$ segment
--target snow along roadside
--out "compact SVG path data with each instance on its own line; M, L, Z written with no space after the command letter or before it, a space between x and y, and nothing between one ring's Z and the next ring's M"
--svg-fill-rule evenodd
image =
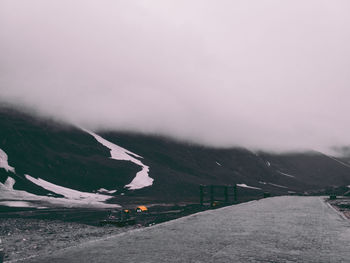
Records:
M124 187L133 190L140 189L152 185L154 180L153 178L149 177L149 167L144 164L139 160L135 158L144 158L140 156L105 139L95 133L92 132L85 129L81 129L88 133L96 139L100 143L109 149L110 149L111 159L129 161L134 163L142 168L136 175L136 177L128 184Z

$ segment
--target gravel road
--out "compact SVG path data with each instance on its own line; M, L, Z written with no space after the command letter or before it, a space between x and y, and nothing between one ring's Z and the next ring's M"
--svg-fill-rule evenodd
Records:
M342 217L319 197L275 197L214 210L207 211L144 229L133 230L107 239L83 244L43 257L30 259L25 262L172 262L350 262L350 222Z

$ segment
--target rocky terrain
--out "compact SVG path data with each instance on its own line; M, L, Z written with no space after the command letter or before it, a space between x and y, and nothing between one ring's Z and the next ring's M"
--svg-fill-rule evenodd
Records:
M12 218L0 218L0 237L2 240L5 252L5 261L14 261L27 258L31 256L50 253L62 249L76 245L81 243L106 237L124 232L136 227L136 226L131 227L119 228L109 225L103 227L86 225L74 222L66 222L55 220L34 219Z
M337 199L332 200L328 200L329 203L340 212L344 214L346 218L347 217L350 221L350 197L337 197Z
M147 213L139 214L135 212L134 206L127 206L130 210L130 217L135 218L136 224L131 226L121 227L117 227L113 225L100 225L100 221L106 218L111 210L75 209L43 209L36 210L10 209L6 212L0 213L0 238L5 248L6 261L16 260L42 254L46 254L86 242L104 238L128 231L131 229L148 227L157 224L172 220L209 209L217 209L226 205L221 203L211 208L208 204L202 206L198 204L149 204Z
M131 226L119 227L108 224L101 226L100 221L108 216L110 210L76 209L58 209L38 210L8 209L8 211L0 213L0 238L5 251L5 261L14 261L27 258L32 256L49 253L86 242L96 240L128 231L132 229L150 226L201 211L210 208L197 205L149 205L147 213L138 215L133 209L130 213L130 216L136 219L136 224Z

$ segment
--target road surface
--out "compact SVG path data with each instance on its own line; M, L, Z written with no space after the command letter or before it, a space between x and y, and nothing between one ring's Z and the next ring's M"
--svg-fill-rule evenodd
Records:
M343 218L330 207L320 197L275 197L200 213L144 229L138 229L103 240L86 243L79 246L60 251L55 254L33 258L25 262L170 262L319 262L350 262L350 222Z

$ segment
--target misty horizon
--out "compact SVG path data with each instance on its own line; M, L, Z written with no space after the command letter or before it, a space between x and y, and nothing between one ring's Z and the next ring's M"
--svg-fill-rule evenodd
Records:
M141 1L135 2L111 1L52 1L34 0L19 3L5 0L0 3L0 102L32 110L40 115L60 120L93 130L110 130L139 132L145 134L155 134L216 147L241 147L270 151L292 151L308 149L330 151L332 147L350 146L350 125L345 116L349 112L350 78L348 72L350 57L350 19L347 13L350 3L343 1L224 1L215 4L210 1Z

